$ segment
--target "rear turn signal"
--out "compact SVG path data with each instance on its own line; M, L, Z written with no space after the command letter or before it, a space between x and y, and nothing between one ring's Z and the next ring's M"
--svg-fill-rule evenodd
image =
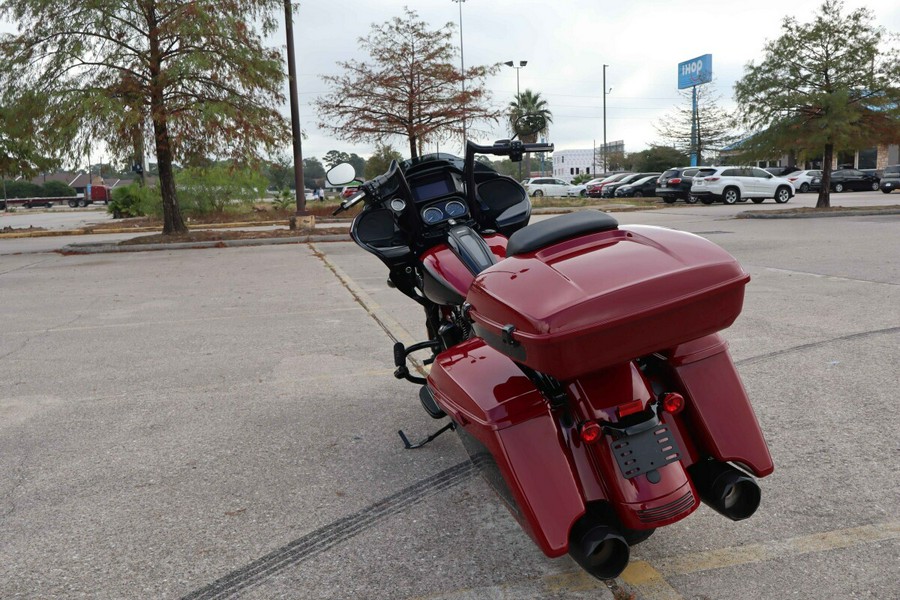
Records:
M602 434L602 428L596 421L587 421L581 426L580 435L582 441L587 444L594 444L599 441Z
M662 396L661 401L662 407L667 413L676 414L684 408L685 401L682 395L677 393L667 393Z

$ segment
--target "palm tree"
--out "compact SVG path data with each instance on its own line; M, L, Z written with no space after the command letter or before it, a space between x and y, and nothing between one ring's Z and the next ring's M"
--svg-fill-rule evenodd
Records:
M523 92L519 93L509 105L509 122L510 130L515 134L519 134L519 138L525 143L535 143L539 136L546 136L549 131L549 125L552 121L552 113L547 107L547 101L541 97L540 92L532 92L529 88ZM520 131L522 123L518 122L520 126L517 130L517 120L524 116L526 120L524 129L530 129L534 131ZM531 167L531 160L530 153L526 153L526 158L530 173ZM537 129L527 126L532 124L537 125ZM537 122L531 121L532 117L537 119Z

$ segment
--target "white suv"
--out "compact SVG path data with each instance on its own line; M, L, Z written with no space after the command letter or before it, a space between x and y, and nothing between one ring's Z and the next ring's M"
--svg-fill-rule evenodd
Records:
M570 185L561 179L543 177L541 178L532 178L525 181L524 187L528 195L536 197L545 196L552 196L563 197L567 196L567 191Z
M794 194L794 189L790 181L784 178L776 177L764 170L756 167L723 166L701 168L693 178L691 195L697 197L705 204L711 204L719 199L727 205L750 199L755 203L761 203L767 198L772 198L778 203L787 203Z

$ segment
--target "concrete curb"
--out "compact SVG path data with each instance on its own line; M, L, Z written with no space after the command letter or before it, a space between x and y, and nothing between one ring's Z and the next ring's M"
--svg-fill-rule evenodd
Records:
M900 214L900 206L896 209L870 210L837 210L825 212L780 214L774 213L768 213L764 214L752 212L742 212L733 217L737 219L795 219L816 218L839 217L862 216L893 215Z
M71 244L55 251L67 255L154 251L217 248L253 246L308 243L319 242L335 242L352 241L349 235L338 234L334 235L310 235L293 237L271 238L262 238L192 242L120 245L116 244Z

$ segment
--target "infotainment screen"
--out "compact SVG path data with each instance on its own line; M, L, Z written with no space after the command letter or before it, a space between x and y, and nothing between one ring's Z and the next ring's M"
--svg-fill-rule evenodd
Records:
M412 187L412 192L414 197L417 202L423 202L452 192L448 179L442 175L439 179L423 182Z

